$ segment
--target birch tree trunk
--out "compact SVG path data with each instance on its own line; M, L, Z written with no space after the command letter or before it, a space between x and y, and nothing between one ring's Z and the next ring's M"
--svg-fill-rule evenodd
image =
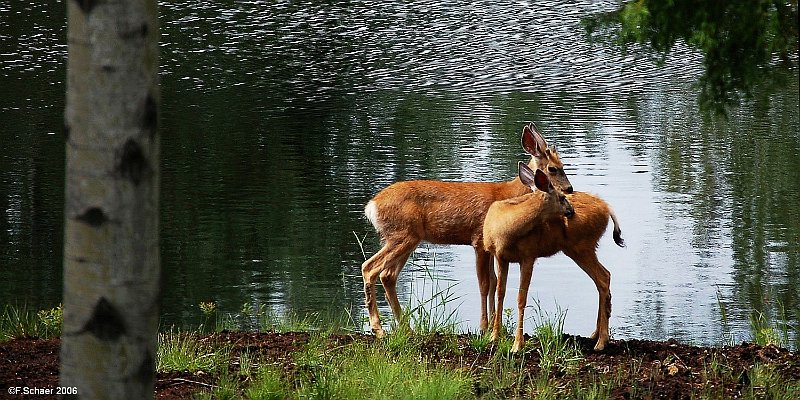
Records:
M60 386L76 389L81 399L153 398L160 289L158 207L159 179L159 139L157 129L159 95L158 76L158 25L156 0L67 0L68 30L67 90L65 116L66 154L65 236L64 245L64 320L60 361Z

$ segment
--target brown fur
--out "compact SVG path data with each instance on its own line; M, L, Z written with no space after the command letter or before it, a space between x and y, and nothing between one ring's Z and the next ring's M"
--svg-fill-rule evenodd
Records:
M494 203L488 210L483 229L485 249L494 255L497 261L497 308L502 309L509 263L516 262L520 263L521 273L518 301L518 323L513 350L518 351L524 343L522 328L527 295L535 260L540 257L549 257L561 251L576 262L593 280L599 293L599 304L596 329L592 336L597 339L595 350L602 350L608 341L608 322L611 310L610 273L597 259L596 250L599 241L606 229L610 216L614 221L614 238L618 245L623 245L618 224L612 211L602 199L587 193L577 192L566 196L576 213L570 217L559 217L557 213L536 204L545 202L537 193L522 196L522 201L518 198ZM493 322L492 338L498 337L502 326L501 315L495 314Z
M507 182L448 182L425 180L397 182L379 192L367 205L365 211L381 237L383 245L381 249L362 264L362 276L364 281L365 301L369 313L371 329L381 337L384 333L378 312L375 290L376 279L380 277L389 304L395 317L403 323L402 310L396 292L396 281L407 259L421 241L442 244L472 245L476 255L476 269L481 295L481 331L488 328L487 302L489 313L494 313L494 290L496 281L492 265L492 258L484 249L482 238L482 228L486 211L493 202L528 193L532 190L517 178ZM523 147L533 156L528 164L532 169L542 168L554 183L571 191L572 187L564 173L562 161L554 148L548 148L541 135L531 124L523 128ZM532 139L537 135L537 146Z

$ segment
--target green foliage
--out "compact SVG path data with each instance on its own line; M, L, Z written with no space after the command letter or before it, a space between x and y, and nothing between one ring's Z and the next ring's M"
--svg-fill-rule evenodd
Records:
M290 398L289 389L282 377L282 371L278 368L266 366L260 369L257 377L253 384L245 390L246 397L252 400L281 400Z
M470 379L462 372L421 362L417 351L406 351L398 353L381 344L372 345L358 344L333 352L314 347L305 354L297 358L298 370L304 373L299 379L296 396L300 398L327 399L353 399L376 398L411 399L457 399L469 394Z
M51 338L60 336L63 319L63 313L61 305L48 310L41 310L35 313L30 311L25 307L17 308L8 305L4 307L2 315L0 317L0 341L24 338Z
M202 340L197 333L174 330L159 334L158 340L157 363L157 371L188 371L192 372L201 371L221 371L227 366L230 359L230 351L226 346L214 346L206 340Z
M662 62L679 41L698 49L703 53L705 72L700 81L701 91L699 100L702 108L724 114L728 106L738 103L742 97L750 97L753 85L766 77L776 61L785 66L796 64L798 55L798 0L787 2L780 0L733 0L721 2L714 0L678 0L672 1L636 0L624 4L615 12L598 15L585 19L584 24L590 34L605 31L616 37L616 42L625 46L635 43L650 47Z
M535 319L534 337L538 343L536 350L540 356L540 366L543 371L557 370L561 372L567 372L575 369L578 363L583 357L577 343L568 339L563 332L563 328L566 317L566 312L559 307L556 308L555 316L551 317L550 315L542 310L538 301L534 301L537 312Z
M583 384L579 381L577 382L572 394L571 398L581 400L588 400L611 399L611 386L608 382L596 380L587 384Z
M798 394L800 394L800 387L796 381L791 384L782 379L773 366L760 364L756 364L747 372L745 381L749 382L748 387L744 390L745 398L752 399L769 399L784 400L796 399Z
M212 301L207 302L200 302L198 306L203 316L203 322L198 329L202 332L219 332L228 329L235 329L235 327L227 317L217 312L217 304Z
M216 308L216 303L212 302L200 302L199 307L201 311L206 318L210 318L213 317L216 312L217 306Z
M535 335L538 341L537 351L540 355L540 366L543 370L548 371L555 369L564 372L574 371L582 358L582 354L576 342L567 339L562 330L563 324L563 319L555 323L549 322L543 324L536 328Z
M769 345L781 346L782 347L788 345L788 332L780 329L777 321L772 321L764 315L765 314L757 310L753 310L750 316L750 323L752 334L752 341L756 344L764 346ZM784 327L786 324L784 320Z
M721 360L717 354L712 354L709 361L704 362L704 366L701 372L702 379L707 382L710 381L721 381L722 385L717 386L709 385L702 386L699 396L701 398L722 398L724 395L724 390L725 382L732 382L737 380L734 375L730 367L724 363L724 359Z
M471 334L469 338L470 340L470 346L478 351L484 351L489 348L492 343L491 340L491 332L484 332L486 333Z
M400 325L384 338L384 344L389 351L393 353L398 353L410 351L419 348L419 339L411 329Z
M484 372L478 377L478 386L483 394L485 392L484 398L506 398L508 393L517 393L521 391L523 383L529 376L525 369L525 360L526 358L524 354L518 355L510 351L513 345L513 338L507 335L503 335L491 344L494 346L494 352Z
M238 384L234 378L226 374L223 374L211 391L202 392L195 396L196 399L231 400L241 398L238 395Z
M541 400L555 400L563 397L560 394L556 383L550 381L549 374L539 374L532 382L529 388L529 395L532 399Z
M433 265L428 267L427 263L418 264L415 259L411 261L414 267L423 271L424 284L423 288L430 286L434 292L428 297L424 290L417 295L417 304L413 309L409 306L405 308L403 318L408 318L415 331L420 334L443 333L455 333L459 320L457 313L457 308L451 305L460 298L453 292L454 283L441 288L440 282L448 282L436 274L435 253L433 254Z

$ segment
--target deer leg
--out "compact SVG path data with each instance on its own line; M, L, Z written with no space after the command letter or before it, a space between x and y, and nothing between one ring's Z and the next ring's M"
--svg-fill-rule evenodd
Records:
M362 264L362 274L365 297L365 303L369 317L370 328L378 337L382 337L386 334L382 328L376 298L376 292L375 285L378 277L379 271L382 267L384 263L384 259L392 246L387 242L380 250Z
M481 246L475 246L476 264L476 269L481 299L481 310L480 323L479 327L481 332L484 333L488 330L489 324L489 317L494 315L495 301L494 294L496 283L496 279L492 264L493 260L491 254L482 249ZM487 301L489 310L487 315Z
M591 337L597 340L594 350L599 351L604 349L609 339L609 320L611 312L611 301L610 284L611 274L598 260L596 254L593 250L575 253L567 253L586 274L592 279L596 286L599 296L598 311L596 324L596 328Z
M378 278L387 268L398 265L396 275L401 270L409 253L418 242L409 241L403 242L398 242L386 241L383 247L375 254L362 264L362 276L364 284L365 302L368 311L371 330L379 337L385 336L385 332L381 324L376 298L376 292L375 285ZM387 298L393 313L396 313L395 307L400 305L396 295L396 278L395 281L390 283L391 293L387 289Z
M534 262L521 262L520 267L521 271L519 288L517 301L518 305L518 322L516 331L514 344L512 348L512 352L517 352L523 348L525 340L523 334L524 312L527 302L527 296L532 276Z
M498 313L496 305L496 290L498 281L494 266L494 259L490 254L487 264L488 275L489 281L489 292L487 297L489 305L489 315L492 319Z
M491 338L492 341L496 340L500 335L502 328L502 312L508 274L508 262L497 259L496 265L497 269L497 282L496 293L497 297L496 302L498 311L493 314L493 328Z
M402 307L398 299L396 285L398 277L411 253L416 246L416 243L412 244L407 243L397 249L396 257L388 261L380 274L380 278L385 291L386 299L399 326L402 326L410 331L411 330L407 316L403 312Z

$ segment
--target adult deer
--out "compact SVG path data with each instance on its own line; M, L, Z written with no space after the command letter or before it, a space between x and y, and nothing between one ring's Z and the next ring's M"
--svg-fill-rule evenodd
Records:
M506 287L509 262L518 262L521 268L518 298L518 322L512 351L519 351L524 344L523 328L524 312L535 260L539 257L549 257L561 251L575 262L594 282L600 295L596 325L592 338L597 340L594 350L601 351L609 340L608 325L611 310L610 273L597 259L596 252L599 240L605 232L610 217L614 224L613 237L616 245L624 246L617 218L606 202L589 193L577 192L566 196L550 185L545 185L537 174L536 187L541 191L506 200L493 203L487 212L483 228L483 238L486 250L494 255L497 263L497 307L502 310ZM502 326L500 313L494 315L492 334L492 341L499 336ZM559 215L554 200L565 196L571 206ZM520 163L520 176L533 174L525 164Z
M482 227L486 212L493 202L514 197L530 192L530 188L516 178L508 182L448 182L424 180L397 182L383 189L368 202L365 208L365 214L377 231L383 244L382 248L362 264L362 275L364 283L365 301L372 331L379 337L384 335L377 306L375 283L380 276L391 311L397 320L403 322L402 309L396 293L397 279L409 256L422 240L442 244L471 245L475 250L478 279L481 296L481 313L480 330L485 331L488 327L487 300L490 314L495 314L494 300L495 276L492 266L492 257L485 251L482 239ZM555 186L568 193L573 189L564 171L562 162L554 147L549 147L535 124L531 123L523 128L522 145L525 151L532 156L528 165L545 171Z

